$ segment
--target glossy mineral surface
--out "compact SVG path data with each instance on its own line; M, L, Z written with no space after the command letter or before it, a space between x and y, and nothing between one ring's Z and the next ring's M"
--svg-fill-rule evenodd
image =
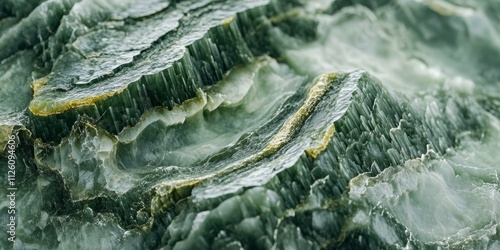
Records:
M237 0L4 0L0 2L0 166L2 170L0 194L1 249L403 249L500 249L500 154L500 2L496 0L475 1L465 0ZM15 187L15 239L8 233L12 206L10 195ZM8 173L11 155L16 155L14 180ZM15 151L8 147L15 141Z

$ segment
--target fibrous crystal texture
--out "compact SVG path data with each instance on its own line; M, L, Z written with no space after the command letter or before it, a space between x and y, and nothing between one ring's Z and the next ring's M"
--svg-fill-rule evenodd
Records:
M478 1L460 0L238 0L4 0L0 4L0 195L1 249L499 249L500 187L500 70L500 2L493 0Z

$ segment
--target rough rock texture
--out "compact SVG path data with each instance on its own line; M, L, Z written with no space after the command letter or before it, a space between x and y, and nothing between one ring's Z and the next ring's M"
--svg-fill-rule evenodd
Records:
M474 2L465 0L427 1L261 0L253 1L205 0L125 0L48 0L44 1L1 1L0 8L0 159L1 176L0 223L7 232L12 208L9 195L15 189L15 240L5 233L0 239L0 249L403 249L500 249L498 232L500 199L498 174L500 66L500 4L495 1Z

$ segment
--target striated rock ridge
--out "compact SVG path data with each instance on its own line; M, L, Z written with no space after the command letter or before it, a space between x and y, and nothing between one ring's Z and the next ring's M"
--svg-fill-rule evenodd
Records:
M274 22L285 22L287 17L274 21L294 5L277 1L262 7L267 1L248 1L248 3L229 4L225 2L206 4L184 2L170 6L159 12L135 21L128 25L112 23L110 27L102 27L81 36L72 43L70 49L62 53L55 61L51 73L35 83L34 97L29 106L31 123L36 136L46 139L55 138L68 134L74 122L82 115L88 116L100 121L100 126L113 133L119 133L124 127L135 125L142 113L155 106L172 107L194 97L198 88L212 85L222 79L223 75L235 66L249 63L254 57L267 53L270 46L265 44L265 30L272 28ZM99 47L95 47L95 40L106 41ZM127 41L120 43L126 36ZM55 124L50 127L45 124Z
M128 158L127 164L120 165L120 149L127 142L117 140L105 131L82 121L80 128L58 146L37 146L36 161L48 175L40 178L44 179L55 173L64 183L65 200L57 218L64 218L65 224L89 212L101 214L105 217L91 217L114 229L105 235L114 234L113 239L124 247L133 244L140 247L186 249L236 245L246 248L269 248L354 246L363 242L354 241L354 237L344 226L356 210L344 199L349 180L363 172L375 176L388 167L399 165L432 151L441 154L461 141L457 136L466 131L476 131L481 125L481 121L473 118L466 107L454 101L436 100L429 104L426 112L411 107L409 101L397 101L370 76L361 71L348 74L338 73L328 78L320 78L309 88L289 97L276 112L277 117L266 122L215 153L192 164L161 166L163 155L151 156L148 160L149 167L133 168L135 158ZM152 126L154 122L137 132L136 141L145 134L157 134L175 127ZM451 116L460 115L461 120L431 114L442 108ZM60 238L66 238L68 233L62 224L54 230ZM185 118L184 126L194 126L191 121L199 119L195 113ZM435 126L451 128L440 134L433 133ZM302 115L304 120L289 127L289 121L296 120ZM202 126L215 126L208 116ZM410 242L404 234L400 236L401 244ZM92 227L86 230L96 233L105 233ZM317 154L309 153L318 148L324 149ZM380 247L391 243L380 241ZM221 106L210 112L217 113ZM162 141L165 146L172 142ZM329 131L334 127L335 133Z

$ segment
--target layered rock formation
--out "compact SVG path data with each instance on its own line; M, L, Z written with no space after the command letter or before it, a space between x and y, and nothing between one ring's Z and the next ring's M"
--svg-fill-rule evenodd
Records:
M497 72L500 52L498 2L438 1L285 1L277 0L237 1L151 0L145 1L49 0L45 1L7 1L0 3L0 137L3 198L15 189L15 241L6 236L1 239L2 248L27 249L133 249L397 249L439 248L492 249L498 248L498 155L500 76ZM8 198L0 201L2 225L10 223ZM7 173L15 165L14 178Z

